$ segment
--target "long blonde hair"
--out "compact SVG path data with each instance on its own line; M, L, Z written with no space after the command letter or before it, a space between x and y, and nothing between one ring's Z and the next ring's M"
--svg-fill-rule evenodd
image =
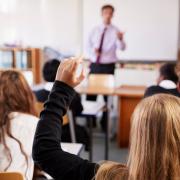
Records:
M106 180L112 179L113 170L111 169L116 169L116 175L114 179L118 177L118 180L124 180L125 177L128 180L180 180L180 99L174 96L162 94L158 94L147 98L141 101L136 108L133 114L132 118L132 122L130 140L130 151L127 166L128 171L124 169L118 168L118 163L112 164L102 165L99 169L97 173L96 180Z
M180 179L180 99L174 96L162 94L159 94L145 99L137 106L132 117L132 122L130 142L130 151L128 163L129 173L129 180L175 180Z

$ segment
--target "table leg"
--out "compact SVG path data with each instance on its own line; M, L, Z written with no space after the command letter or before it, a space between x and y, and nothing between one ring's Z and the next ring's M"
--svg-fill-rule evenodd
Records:
M107 112L107 122L106 127L107 125L105 136L105 160L108 160L109 158L109 117L108 119L109 115L108 117L109 112Z
M107 118L106 116L107 120L106 128L105 141L105 160L108 160L109 158L109 148L110 134L111 127L109 126L111 126L110 119L110 115L111 103L110 98L112 97L108 96L107 103Z
M92 163L93 157L93 118L91 117L88 118L90 125L89 123L89 127L90 141L89 154L89 159Z

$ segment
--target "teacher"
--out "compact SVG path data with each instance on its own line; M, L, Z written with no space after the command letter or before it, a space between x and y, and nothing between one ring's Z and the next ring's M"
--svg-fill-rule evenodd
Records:
M115 10L113 6L109 5L104 5L101 10L103 23L93 29L90 34L88 40L87 49L89 56L89 60L91 61L90 70L90 74L114 74L115 67L115 63L116 63L118 59L116 55L116 50L125 50L126 46L124 39L124 33L120 31L117 27L112 24L112 20L114 13ZM104 112L101 122L102 129L105 130L106 126L106 115ZM95 101L97 96L88 96L86 100L90 100ZM105 96L104 98L107 103L107 97Z
M109 5L104 5L101 10L102 14L102 19L103 23L96 27L92 30L88 39L88 50L89 58L92 63L90 67L91 71L91 73L110 74L114 74L115 64L117 60L116 51L117 49L124 50L125 50L126 46L125 42L124 41L124 33L120 31L117 27L112 24L112 19L115 11L113 6Z

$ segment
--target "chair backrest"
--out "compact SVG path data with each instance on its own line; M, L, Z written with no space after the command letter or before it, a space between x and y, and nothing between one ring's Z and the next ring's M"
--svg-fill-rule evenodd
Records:
M1 172L0 175L0 180L24 180L24 179L22 174L17 172Z
M38 114L38 117L43 109L43 106L44 104L40 102L36 102L35 107L36 105L36 110Z
M38 113L38 117L39 116L44 107L44 104L40 102L36 102L36 109ZM67 115L67 113L63 118L63 125L65 125L69 123L69 119Z
M88 78L88 86L91 87L95 87L99 88L97 87L104 88L114 88L115 83L114 76L109 74L90 74Z

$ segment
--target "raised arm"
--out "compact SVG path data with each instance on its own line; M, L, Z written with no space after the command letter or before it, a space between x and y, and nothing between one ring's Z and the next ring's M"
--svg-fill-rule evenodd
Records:
M117 48L123 51L126 49L126 44L124 40L124 33L120 31L118 31L117 34Z
M75 94L75 92L72 87L73 87L80 83L83 78L83 73L80 77L76 77L75 73L79 62L73 59L74 60L69 60L62 62L58 70L56 80L52 90L47 101L44 106L44 110L41 113L39 122L36 131L33 148L33 158L36 163L46 172L51 175L54 179L67 180L73 179L74 180L90 180L95 176L95 171L97 164L91 163L76 156L63 151L60 145L61 141L62 121L63 116L66 112Z

